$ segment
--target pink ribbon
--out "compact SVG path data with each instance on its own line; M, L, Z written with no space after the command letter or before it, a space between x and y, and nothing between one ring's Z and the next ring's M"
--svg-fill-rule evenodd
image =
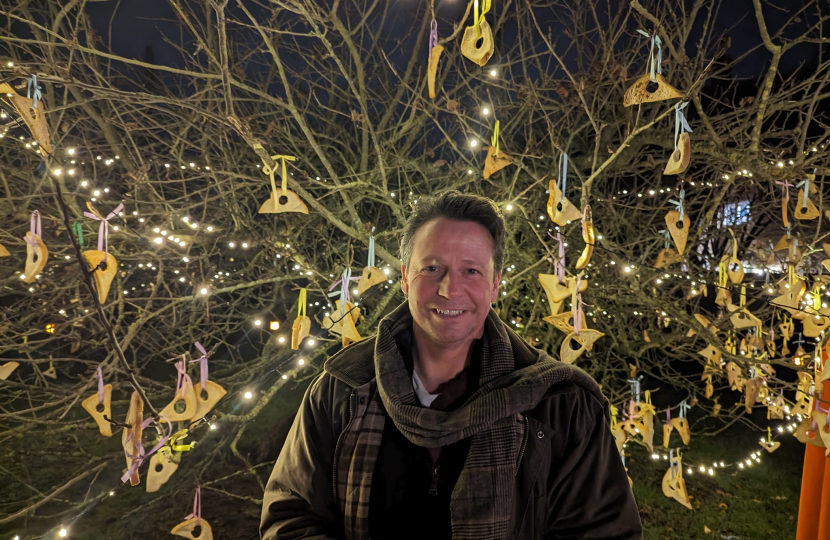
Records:
M785 180L786 181L776 181L775 183L782 186L782 191L783 199L785 203L789 201L789 187L795 187L790 183Z
M108 220L114 218L124 208L123 203L121 203L105 218L100 217L90 212L84 212L84 215L89 218L102 221L100 222L98 234L98 251L105 251L104 263L106 262L108 253L108 226L109 228Z
M27 237L24 238L26 242L34 248L37 242L37 239L42 239L41 232L41 218L38 210L34 210L31 215L30 230L31 238Z
M150 457L166 444L172 433L172 424L166 417L160 417L168 424L168 433L150 451L145 453L143 445L139 442L138 447L138 456L134 456L125 449L125 455L130 459L134 460L132 464L121 478L122 483L127 482L130 478L145 460ZM154 420L151 416L142 422L142 431L148 427ZM126 442L129 443L132 439L133 433L129 432Z
M208 379L208 366L207 361L206 350L198 341L193 345L200 351L202 355L199 359L191 360L189 363L200 362L200 369L201 389L204 390L206 389L206 383Z
M176 393L180 393L181 398L185 399L186 388L189 383L192 387L192 381L187 373L186 368L187 361L185 355L182 355L183 357L181 361L176 362L175 366L178 372Z
M98 392L99 404L102 404L104 401L104 384L100 365L97 369L98 388Z
M429 50L429 55L431 56L433 48L438 44L437 25L437 21L433 18L430 25Z
M193 512L184 518L186 521L196 516L197 520L197 524L199 524L201 520L201 503L200 486L197 485L194 501Z
M670 408L666 410L666 422L667 424L671 422L671 412Z
M547 234L558 242L558 259L554 260L555 271L558 281L560 284L564 282L565 274L565 252L563 240L560 232L559 231L555 237L549 232Z

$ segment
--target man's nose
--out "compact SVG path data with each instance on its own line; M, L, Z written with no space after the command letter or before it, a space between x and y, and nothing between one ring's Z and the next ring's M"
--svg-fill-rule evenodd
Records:
M460 293L460 278L452 272L446 272L439 283L439 288L438 292L440 296L447 298L454 298Z

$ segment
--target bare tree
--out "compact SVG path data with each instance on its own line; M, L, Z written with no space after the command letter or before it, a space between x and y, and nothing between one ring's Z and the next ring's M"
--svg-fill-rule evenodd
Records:
M237 538L255 538L263 483L275 458L271 428L299 398L297 393L341 342L322 327L325 316L334 312L328 290L345 268L363 269L373 234L378 266L389 271L389 280L358 297L360 335L368 337L384 313L403 300L398 283L398 239L412 201L449 188L479 193L495 199L508 222L509 238L498 313L533 345L558 353L565 334L543 320L552 311L536 275L553 273L558 256L557 233L563 234L568 275L585 246L578 219L559 228L548 218L548 188L563 154L570 157L566 196L579 210L591 205L596 245L583 277L586 324L606 334L576 362L595 376L616 406L630 398L631 365L662 410L698 400L694 436L716 433L738 422L754 425L721 366L733 361L747 380L753 368L765 374L771 399L781 390L792 403L798 370L812 370L813 340L805 340L798 366L783 351L779 322L812 311L814 303L788 311L772 302L794 274L825 295L818 255L824 236L824 192L830 64L825 52L826 7L812 0L795 12L752 0L761 44L736 57L720 21L722 2L656 0L622 5L567 0L499 2L485 16L495 35L495 55L482 67L461 56L459 43L474 17L473 4L289 0L169 0L170 18L157 21L165 59L148 47L139 59L118 52L109 42L129 25L95 26L99 2L1 2L2 79L24 96L30 76L36 75L53 151L42 151L10 100L5 98L0 156L2 242L11 254L0 263L0 358L20 365L0 386L1 474L6 484L0 527L33 535L64 526L124 539L172 528L187 512L196 482L204 488L204 519ZM126 463L119 441L102 437L80 401L96 393L96 368L113 387L112 417L122 424L134 389L145 399L145 446L150 449L168 430L157 414L174 396L179 358L198 359L197 340L209 350L210 377L229 393L189 437L199 443L193 450L176 454L181 468L158 494L118 484ZM763 322L762 329L733 329L729 312L717 304L719 262L734 249L746 270L746 307ZM83 216L89 202L102 218L123 202L124 210L109 221L109 252L119 266L107 298L100 304L80 251L96 244L100 222ZM624 107L623 95L661 50L660 70L683 98ZM681 262L655 269L668 214L681 193L691 225ZM675 103L689 101L692 165L678 176L660 174L675 149ZM39 210L49 260L32 284L21 281L32 210ZM285 183L309 213L258 213L273 191L268 169L282 190L279 158L287 155ZM307 288L314 341L293 352L288 345L300 289ZM817 220L793 220L800 181L815 173ZM781 252L769 247L781 237L782 188L777 182L792 183L790 241ZM427 61L432 17L441 47L434 100L428 97ZM722 358L713 368L714 396L724 408L711 420L715 402L703 397L707 345ZM495 144L510 164L486 179L482 174L488 147ZM756 78L739 80L734 71L750 56L765 58ZM796 70L782 72L796 54L809 59ZM739 306L741 284L725 284ZM714 323L708 331L693 317L696 312Z

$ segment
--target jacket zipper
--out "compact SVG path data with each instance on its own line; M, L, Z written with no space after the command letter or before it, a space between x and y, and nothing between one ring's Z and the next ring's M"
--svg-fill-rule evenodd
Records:
M526 414L524 417L524 430L523 439L519 456L515 475L518 475L522 460L526 449L528 437L529 429L529 424Z
M430 496L438 496L438 486L439 472L440 466L434 466L433 468L432 481L429 493Z
M340 447L341 440L350 427L354 417L353 404L354 392L350 394L349 405L349 419L345 429L343 429L338 437L335 448L333 459L333 493L335 504L338 500L337 477L337 461L338 451Z

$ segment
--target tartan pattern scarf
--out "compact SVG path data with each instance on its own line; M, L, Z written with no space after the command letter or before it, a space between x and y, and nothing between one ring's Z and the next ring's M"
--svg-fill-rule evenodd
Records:
M374 362L375 378L356 389L357 399L353 396L351 421L342 437L340 459L336 467L336 492L344 517L345 530L349 540L368 540L370 488L387 415L405 437L415 444L424 447L441 447L472 436L469 453L451 497L451 518L453 538L459 540L500 540L509 537L521 425L514 416L533 409L551 386L568 380L591 390L604 402L595 381L578 368L563 364L528 346L502 322L492 309L486 320L479 389L458 409L448 412L422 407L418 401L402 356L395 339L398 332L411 331L412 318L406 302L381 321L375 343ZM358 360L326 367L334 375L351 383L369 378L368 366Z

